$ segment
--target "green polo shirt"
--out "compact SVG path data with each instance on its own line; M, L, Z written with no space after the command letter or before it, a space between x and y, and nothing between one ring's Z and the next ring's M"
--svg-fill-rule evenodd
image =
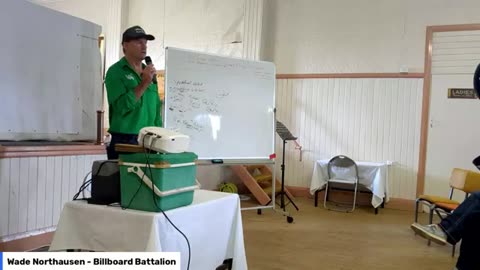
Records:
M150 84L140 99L136 100L134 89L141 83L141 78L129 64L124 57L109 68L106 74L105 82L109 106L109 117L110 125L109 132L132 134L138 134L141 128L149 126L162 126L161 109L161 105L157 85L153 83Z

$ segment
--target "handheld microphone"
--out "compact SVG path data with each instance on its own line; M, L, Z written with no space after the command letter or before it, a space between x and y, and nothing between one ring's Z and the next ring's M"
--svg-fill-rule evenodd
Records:
M152 61L150 57L148 56L146 56L145 59L146 64L148 65L152 64ZM155 74L152 79L152 82L156 84L157 82L156 74Z

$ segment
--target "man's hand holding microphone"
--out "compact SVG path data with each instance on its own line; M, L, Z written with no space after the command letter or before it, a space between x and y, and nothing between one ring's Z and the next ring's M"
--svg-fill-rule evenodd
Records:
M156 70L149 56L145 56L146 66L143 71L141 75L141 83L135 88L135 92L136 98L138 101L148 87L152 82L156 84L157 83L156 74Z

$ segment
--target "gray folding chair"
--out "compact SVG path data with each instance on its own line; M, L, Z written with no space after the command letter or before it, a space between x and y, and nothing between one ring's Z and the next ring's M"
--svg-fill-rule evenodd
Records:
M358 168L356 163L350 158L343 155L339 155L334 157L329 161L328 166L328 177L325 189L324 203L324 207L329 210L341 211L348 212L352 212L355 210L358 187L359 183ZM327 200L329 189L333 186L350 187L354 186L354 195L353 202L351 210L345 209L331 208L327 206Z

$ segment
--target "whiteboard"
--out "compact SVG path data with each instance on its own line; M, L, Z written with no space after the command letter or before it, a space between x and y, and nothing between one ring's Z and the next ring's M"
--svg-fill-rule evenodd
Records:
M2 61L0 68L0 92L3 104L0 108L0 140L94 140L96 136L96 111L101 108L102 97L101 60L98 38L102 27L90 22L22 0L7 0L2 2L0 13L0 25L14 25L3 29L2 47L0 54Z
M271 62L254 61L228 57L169 47L166 50L165 83L165 104L164 109L165 127L190 136L190 151L194 152L203 160L209 159L238 160L269 159L274 152L275 128L275 66Z

